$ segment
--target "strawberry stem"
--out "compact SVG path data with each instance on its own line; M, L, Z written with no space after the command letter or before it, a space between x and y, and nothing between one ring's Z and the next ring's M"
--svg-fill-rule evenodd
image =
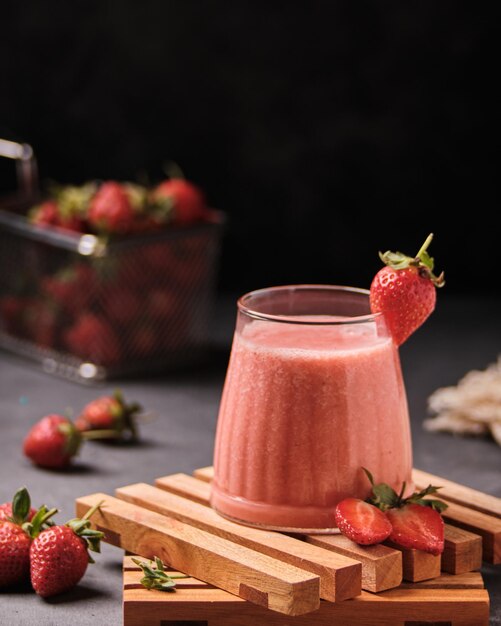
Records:
M431 242L433 238L433 233L430 233L421 247L416 255L416 260L420 260L423 254L427 249L431 243Z
M81 519L84 520L89 520L92 515L98 510L99 510L104 503L106 501L102 500L100 502L95 505L90 509L87 512Z
M120 438L120 431L111 429L94 429L96 430L82 431L81 435L83 439L89 440L110 439L116 439Z

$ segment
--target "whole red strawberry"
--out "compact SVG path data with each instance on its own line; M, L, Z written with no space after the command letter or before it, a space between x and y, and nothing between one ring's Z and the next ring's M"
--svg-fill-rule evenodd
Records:
M197 186L183 178L172 178L159 184L152 193L154 200L163 202L172 207L174 221L179 224L189 224L204 219L208 212L206 205L204 193Z
M118 438L127 432L133 439L137 438L137 430L135 422L135 415L141 410L141 406L137 403L127 404L121 392L118 389L113 395L100 397L86 405L81 413L75 422L76 427L83 432L100 430L115 431ZM94 438L98 438L100 433L96 432Z
M11 503L0 504L0 587L27 581L29 577L29 551L31 538L22 525L30 521L37 515L37 511L31 508L30 496L26 488L22 487L15 494Z
M426 251L434 236L430 234L415 257L409 257L399 252L390 252L380 253L380 257L386 266L377 273L372 282L370 289L370 305L373 313L382 312L391 335L398 346L402 344L428 317L434 311L436 299L436 287L441 287L444 283L443 273L436 277L432 274L434 262Z
M0 521L0 587L8 586L22 582L28 578L30 566L29 556L31 539L21 526L9 521Z
M125 187L114 181L104 182L90 202L87 218L90 225L100 232L115 233L126 233L132 230L136 216L131 199Z
M31 583L36 593L42 597L50 597L68 590L75 586L84 575L89 562L94 562L89 555L89 550L99 552L99 543L104 534L90 528L90 517L98 507L93 507L84 518L71 520L64 525L54 526L42 531L34 538L30 548L30 567Z
M81 435L69 419L60 415L53 414L45 417L35 424L28 433L24 441L23 448L24 453L34 464L48 468L63 468L69 465L72 459L77 453L80 447L82 439Z

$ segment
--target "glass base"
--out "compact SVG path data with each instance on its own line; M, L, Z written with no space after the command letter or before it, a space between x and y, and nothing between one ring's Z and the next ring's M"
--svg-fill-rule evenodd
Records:
M340 534L340 530L336 527L332 528L306 528L294 527L280 526L265 524L255 523L239 519L230 515L223 513L216 508L212 507L218 515L228 520L248 527L260 529L262 530L277 531L290 534L323 534L327 535Z

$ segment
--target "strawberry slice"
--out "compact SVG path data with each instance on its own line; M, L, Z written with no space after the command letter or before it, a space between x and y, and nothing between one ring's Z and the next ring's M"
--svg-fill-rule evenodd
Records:
M335 513L335 520L340 531L346 536L355 542L362 545L370 545L382 542L387 539L392 531L392 527L384 512L383 512L375 506L357 498L346 498L337 505Z
M392 508L385 512L391 524L392 530L389 539L402 547L422 550L435 555L442 554L444 547L444 523L440 513L430 507L411 503L399 508Z

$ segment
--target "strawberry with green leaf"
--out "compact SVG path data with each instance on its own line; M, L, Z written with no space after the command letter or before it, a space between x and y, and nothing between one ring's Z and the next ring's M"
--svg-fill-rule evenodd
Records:
M33 539L30 549L30 573L32 585L36 593L42 597L50 597L69 590L77 584L85 573L89 563L94 563L89 551L100 552L100 541L103 537L104 533L91 528L90 518L101 505L99 504L89 510L83 518L75 518L62 525L55 525L42 530L33 523L28 529ZM44 520L56 510L45 513Z
M385 482L376 484L371 473L367 469L363 468L372 486L372 495L365 501L354 498L347 498L337 505L335 515L336 521L341 532L354 541L363 545L370 545L388 539L402 547L422 550L435 555L442 554L444 547L444 524L441 513L447 506L443 501L428 496L436 494L439 488L431 485L404 498L406 485L404 481L399 494ZM381 516L386 517L386 525Z
M434 261L427 251L434 235L430 234L414 258L399 252L390 252L380 253L380 257L385 265L375 276L370 287L370 306L373 313L382 312L391 334L397 346L401 345L416 329L420 327L434 310L436 301L436 287L441 287L445 284L443 271L438 277L433 274Z
M55 414L51 414L43 418L33 426L26 436L23 445L23 452L33 463L41 467L50 468L63 468L69 465L72 459L79 451L82 441L82 434L67 417Z
M156 209L156 213L162 213L177 224L191 224L195 222L203 220L210 213L207 207L205 196L201 189L191 182L186 179L180 167L171 161L166 168L169 178L160 183L153 191L151 195L153 205Z
M48 520L45 516L48 510L44 507L36 511L32 508L29 493L24 486L16 492L11 503L6 503L0 507L0 587L8 586L29 581L30 563L29 552L30 554L31 537L28 529L32 527L45 528ZM51 515L56 511L52 510Z
M76 427L82 432L95 431L95 439L99 438L99 430L115 431L117 439L127 435L132 439L137 439L138 433L135 418L142 407L136 402L127 404L120 390L116 390L113 395L100 397L86 405L81 413L75 422Z

